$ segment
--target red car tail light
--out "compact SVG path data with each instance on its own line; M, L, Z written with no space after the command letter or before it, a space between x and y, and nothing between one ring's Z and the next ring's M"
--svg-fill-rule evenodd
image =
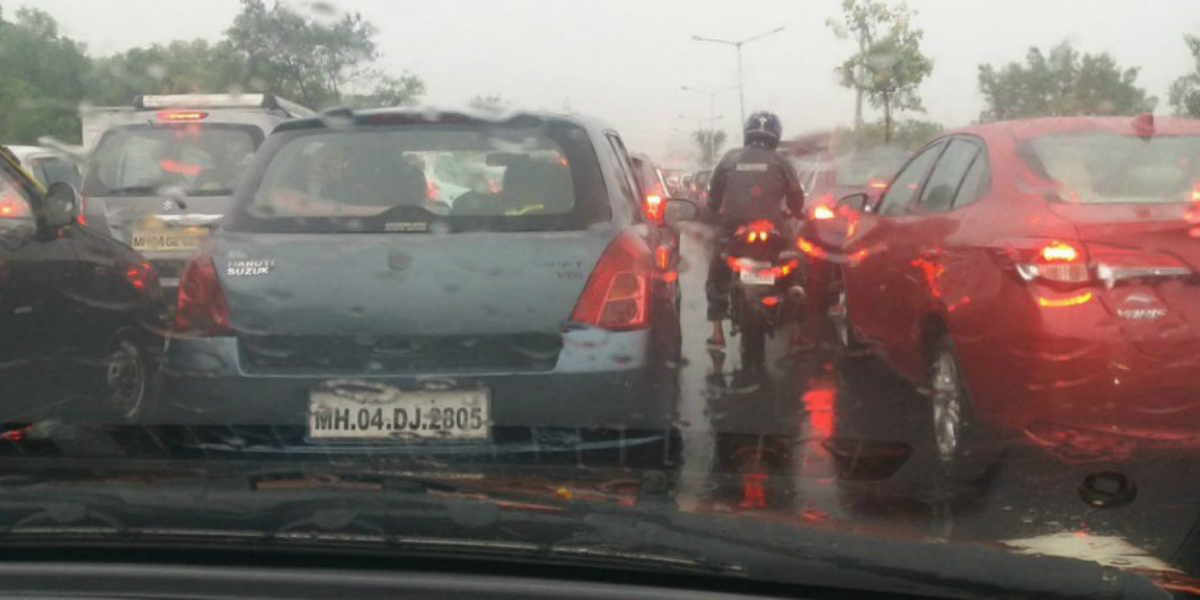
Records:
M813 209L812 216L814 220L827 220L835 218L835 213L829 206L823 205L819 205Z
M632 234L622 234L613 241L605 251L592 274L574 310L572 321L610 330L628 330L645 328L649 325L651 260L650 251L644 241Z
M219 281L213 259L206 255L197 255L190 260L184 269L179 286L176 312L174 325L176 330L204 335L220 335L230 332L228 305Z
M1193 273L1187 265L1170 255L1146 250L1123 248L1103 245L1089 244L1089 251L1096 269L1096 276L1099 280L1111 284L1117 281L1146 278L1189 276Z
M1042 280L1059 283L1081 283L1089 281L1090 275L1083 249L1072 243L1055 240L1032 244L1020 244L1010 250L1010 254L1015 258L1017 274L1026 281Z

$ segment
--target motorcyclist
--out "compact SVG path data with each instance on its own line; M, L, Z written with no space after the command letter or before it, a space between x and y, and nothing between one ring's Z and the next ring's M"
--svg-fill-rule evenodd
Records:
M803 218L804 194L796 174L787 159L776 150L782 135L781 120L768 110L752 113L744 126L744 147L730 150L722 159L712 173L706 215L717 232L717 244L725 243L741 225L762 220L771 221L777 230L790 238L788 218L784 211L784 201L793 218ZM728 315L730 306L729 291L732 275L718 248L710 264L706 288L708 304L708 317L712 324L712 336L708 341L709 348L722 348L725 344L722 322Z

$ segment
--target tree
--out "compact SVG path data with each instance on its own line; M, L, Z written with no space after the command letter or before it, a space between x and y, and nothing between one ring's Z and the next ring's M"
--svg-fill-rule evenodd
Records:
M693 132L692 137L700 152L700 163L706 167L710 167L716 163L718 154L726 140L726 134L723 130L707 129L701 129Z
M826 22L839 39L852 38L857 48L856 52L844 61L837 69L842 86L854 89L856 94L855 117L855 130L863 126L863 98L885 111L885 123L890 121L893 110L923 110L915 89L932 70L932 62L920 52L921 30L912 28L911 23L916 14L903 3L893 8L881 0L842 0L843 23L831 19ZM891 130L885 126L885 133Z
M84 97L85 83L90 67L83 45L59 34L57 23L49 14L37 9L21 8L15 12L15 21L6 21L0 12L0 61L4 74L0 83L0 142L11 144L35 143L40 136L51 136L67 141L78 141L80 132L77 106Z
M886 145L911 151L918 149L944 131L944 127L939 123L927 121L909 119L895 123L890 142L886 141L885 122L879 121L865 124L857 132L849 128L839 128L835 133L839 148L850 148L865 150Z
M398 78L386 77L374 66L379 57L375 42L376 28L356 13L317 18L304 15L276 1L269 9L264 0L241 0L242 9L225 35L232 51L244 60L248 80L262 82L266 89L315 108L329 107L350 100L363 103L409 104L424 91L424 84L418 77L406 74ZM369 82L380 82L373 87L368 87Z
M1200 36L1185 36L1185 41L1195 61L1195 67L1192 72L1181 77L1174 81L1170 88L1169 95L1170 103L1176 115L1200 118Z
M884 120L884 142L890 144L893 132L893 111L925 111L917 90L918 86L932 71L932 62L920 52L920 42L924 32L911 29L906 18L896 21L888 36L874 44L865 57L862 71L866 74L865 91L872 106L882 109Z
M259 87L249 77L246 63L227 41L212 45L204 40L198 39L190 41L174 41L166 45L156 44L146 48L134 48L124 53L96 60L89 87L88 99L94 103L104 105L125 104L138 94L211 93L220 92L253 91Z
M1139 70L1135 68L1122 69L1109 54L1081 54L1066 41L1051 49L1048 56L1035 46L1027 52L1025 65L1014 62L998 69L990 65L980 65L978 77L979 85L988 107L980 116L983 121L1005 120L1043 116L1098 115L1132 115L1152 111L1158 101L1136 85Z

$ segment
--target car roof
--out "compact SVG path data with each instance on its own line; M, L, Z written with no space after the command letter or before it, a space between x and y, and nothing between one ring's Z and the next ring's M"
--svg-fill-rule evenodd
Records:
M5 147L11 151L18 159L23 161L29 157L39 154L57 154L53 149L40 146L14 145L6 145Z
M413 123L424 122L428 123L449 122L484 122L507 123L520 119L532 119L540 121L574 124L585 129L594 137L599 137L611 129L599 120L582 115L535 111L523 111L508 113L499 118L489 115L472 111L399 108L376 109L352 111L348 109L338 109L327 111L321 116L308 118L296 119L282 123L275 128L275 132L327 127L327 120L338 118L352 118L354 122L366 124L372 118L384 116L394 117L398 120L409 120Z
M998 135L1006 136L1018 142L1043 136L1097 132L1108 132L1119 135L1139 135L1149 131L1154 135L1200 135L1200 120L1144 115L1137 117L1052 117L1007 121L975 125L954 130L945 135L961 134L974 135L986 138Z

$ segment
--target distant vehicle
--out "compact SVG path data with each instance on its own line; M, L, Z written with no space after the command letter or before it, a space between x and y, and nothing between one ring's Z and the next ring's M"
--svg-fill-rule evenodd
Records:
M963 461L992 433L1030 441L1063 455L1115 458L1157 446L1195 445L1200 436L1197 372L1200 364L1200 158L1200 121L1146 116L1137 118L1049 118L974 126L938 138L912 157L877 202L861 194L842 200L854 229L845 250L837 324L845 344L868 346L904 376L931 391L926 411L934 453L945 466Z
M38 146L27 146L11 145L5 147L16 160L17 164L36 180L46 189L53 183L62 182L78 188L81 177L80 170L72 159L50 148Z
M679 315L655 271L652 228L645 227L636 177L621 139L610 130L582 118L523 114L504 121L478 120L466 115L387 110L354 114L352 129L332 129L320 118L283 123L268 138L224 224L190 261L182 277L159 415L167 423L267 425L288 444L320 451L353 441L405 453L419 443L421 455L507 452L528 447L530 436L595 436L596 447L643 448L660 460L677 421L672 366L680 351ZM405 158L411 152L502 171L498 190L458 195L449 214L429 208L426 176Z
M0 419L11 421L34 417L79 418L94 417L108 423L136 420L145 407L162 345L161 299L159 285L152 267L136 252L109 237L79 225L75 219L78 195L66 182L53 182L45 193L4 153L0 153L0 331L3 337L0 352ZM58 401L64 398L75 399L65 404Z
M108 234L142 252L156 268L170 296L177 283L177 279L188 256L205 239L230 205L234 188L265 136L278 124L295 117L314 115L312 111L269 94L203 94L193 95L138 96L130 111L110 114L109 127L101 136L89 162L82 188L85 204L82 216L87 226Z
M695 188L694 196L696 200L702 203L707 203L712 170L703 170L698 172L694 175L693 184Z
M833 269L828 258L840 256L839 251L846 242L845 235L848 231L824 222L835 217L837 199L856 193L866 193L873 201L885 191L891 178L912 153L901 148L881 146L869 149L841 152L835 148L827 148L806 154L793 161L806 195L805 211L807 215L800 225L800 234L805 243L801 248L807 256L807 287L810 315L816 322L823 319L830 306Z
M836 149L807 156L796 161L798 174L806 193L806 210L809 218L818 220L829 215L837 199L853 193L864 192L874 197L881 195L891 178L912 153L902 148L887 146L880 146L868 149L840 152Z
M677 232L667 225L665 211L671 197L661 173L649 156L643 153L634 153L631 157L634 172L637 177L642 199L643 212L647 220L656 227L657 239L655 246L655 263L660 274L664 277L675 299L677 310L681 299L681 291L677 283L678 274L676 270L679 262L679 237Z

